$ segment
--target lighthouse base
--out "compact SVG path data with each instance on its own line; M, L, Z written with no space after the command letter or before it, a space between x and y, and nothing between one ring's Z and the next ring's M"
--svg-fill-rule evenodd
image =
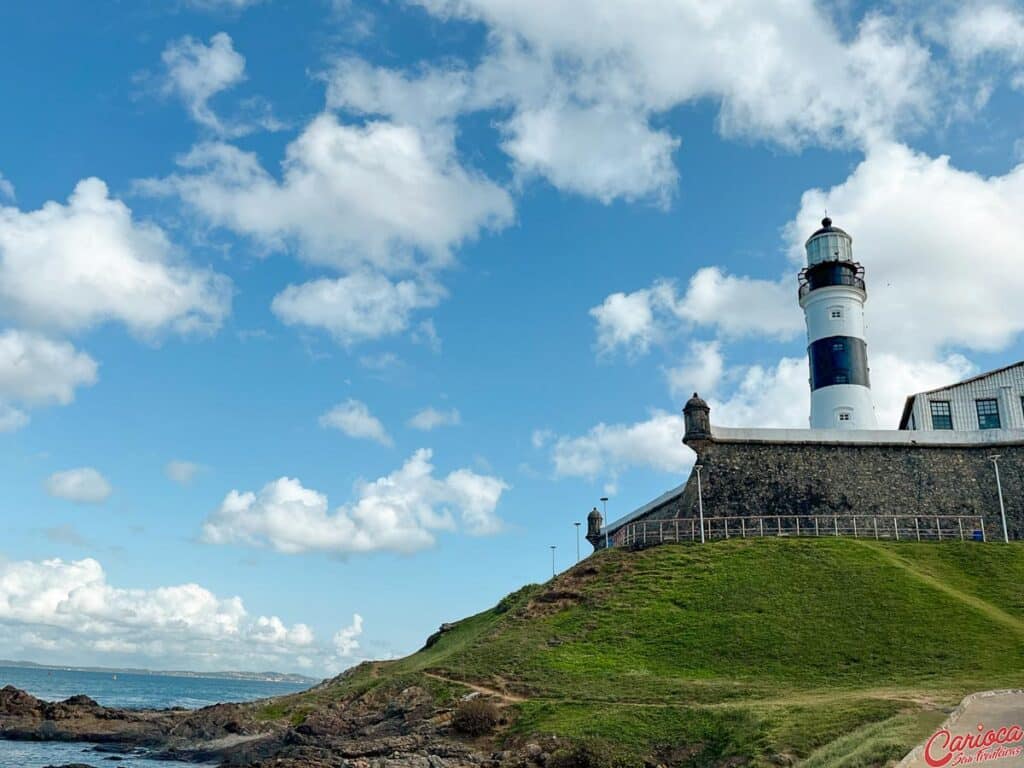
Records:
M870 390L866 387L858 385L832 385L814 390L811 394L811 408L810 427L814 429L874 429L877 425Z

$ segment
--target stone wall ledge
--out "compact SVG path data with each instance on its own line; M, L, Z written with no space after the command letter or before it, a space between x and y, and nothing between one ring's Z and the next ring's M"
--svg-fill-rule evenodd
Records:
M859 430L813 429L749 428L722 427L713 425L711 430L713 443L743 443L828 445L906 445L964 447L979 446L1024 445L1024 429L999 429L964 431L937 430L933 431L913 430Z

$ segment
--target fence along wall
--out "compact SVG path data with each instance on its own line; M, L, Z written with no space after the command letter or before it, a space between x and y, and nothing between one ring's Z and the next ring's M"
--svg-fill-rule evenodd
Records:
M984 518L986 536L992 540L1002 540L996 480L989 456L998 453L1010 539L1024 538L1024 443L969 446L915 445L862 443L852 444L711 439L700 444L699 461L703 465L702 482L705 517L712 518L792 516L837 516L842 520L858 515L883 517L900 516L931 518L938 516ZM692 473L682 493L631 522L697 518L697 480ZM611 530L614 538L625 536L624 526Z

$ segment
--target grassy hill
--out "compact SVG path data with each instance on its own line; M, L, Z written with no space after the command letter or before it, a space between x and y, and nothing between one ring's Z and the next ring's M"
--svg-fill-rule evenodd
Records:
M701 546L663 546L640 552L603 551L547 583L525 587L487 611L458 622L429 647L401 660L364 665L314 691L276 701L263 715L299 722L312 710L374 688L420 684L443 700L474 687L499 698L509 710L511 725L497 737L508 740L552 733L577 739L602 738L618 744L625 762L640 758L691 765L725 764L735 757L757 764L798 762L808 766L877 766L901 755L931 730L963 695L981 689L1024 686L1024 546L1014 545L882 543L850 540L768 539L716 542Z

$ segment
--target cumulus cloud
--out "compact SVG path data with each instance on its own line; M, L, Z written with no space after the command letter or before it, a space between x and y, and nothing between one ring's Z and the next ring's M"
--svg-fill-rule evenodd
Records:
M444 296L444 290L432 281L422 282L412 279L393 281L383 275L367 272L357 272L338 279L324 278L297 285L290 285L274 297L271 310L287 325L299 325L327 330L341 345L350 346L361 341L377 339L404 331L409 325L411 314L417 310L436 306Z
M185 460L171 460L165 466L164 471L166 476L174 482L182 486L186 486L190 485L198 474L204 467L200 464Z
M451 143L434 144L413 127L386 122L346 125L329 113L316 117L287 149L280 181L265 171L256 155L222 143L201 144L180 160L184 174L146 183L145 188L155 193L173 193L211 223L253 238L271 249L293 244L301 257L311 262L345 271L368 267L391 274L422 266L441 267L451 262L450 249L486 229L508 224L514 208L507 193L486 178L458 164Z
M678 106L709 99L719 104L719 128L724 135L765 139L793 149L807 144L859 146L916 126L932 112L936 89L928 50L903 29L899 21L874 12L863 16L853 34L841 34L825 10L809 0L741 3L711 8L697 0L670 3L653 0L623 4L608 0L556 3L539 0L418 0L433 14L482 22L488 28L490 45L474 70L460 64L404 74L345 61L333 76L330 104L410 121L439 122L449 115L498 107L511 113L499 124L504 136L502 147L520 171L544 176L557 187L601 200L651 198L664 203L677 183L671 155L680 141L664 130L652 127L652 119ZM579 19L587 19L587 35L580 35Z
M1024 63L1024 13L1011 5L997 2L963 4L949 20L946 31L946 41L952 54L963 64L987 57L1001 59L1018 66Z
M685 472L693 462L693 453L683 446L681 442L685 430L682 415L655 409L645 421L632 424L598 424L581 436L559 436L553 442L551 454L556 474L562 476L582 477L590 479L606 476L614 479L620 472L633 468L644 467L675 474Z
M186 3L190 6L200 10L213 11L240 11L263 2L265 0L186 0Z
M650 129L646 116L626 109L600 105L585 107L568 104L550 105L519 111L504 124L505 139L501 146L514 160L519 174L542 176L558 188L594 198L608 204L619 198L629 201L650 197L666 207L678 176L672 155L681 142L664 131Z
M0 403L0 433L7 432L14 432L28 424L29 420L29 416L23 411L17 408L4 403Z
M359 648L359 638L363 631L363 620L362 616L355 613L351 624L339 630L334 636L333 641L335 650L338 656L342 658L349 658L353 656Z
M648 352L652 345L663 342L697 326L712 328L724 339L735 339L747 336L766 336L783 340L795 337L803 327L802 315L795 299L795 278L774 281L729 275L717 267L707 267L699 270L692 276L683 295L679 295L674 282L662 279L655 281L651 286L628 293L615 292L589 311L596 322L598 350L605 354L621 349L634 357Z
M46 482L46 490L52 496L79 503L100 503L106 500L112 493L112 488L110 484L102 474L92 467L82 467L56 472L49 476Z
M447 410L439 410L432 407L426 407L415 414L408 422L409 426L422 431L429 431L444 426L453 426L461 423L461 417L459 411L454 408Z
M1024 328L1024 316L1017 310L1024 283L1018 255L1024 224L1017 212L1024 206L1024 164L1001 176L988 177L955 168L947 156L933 158L900 145L884 144L874 147L846 181L828 190L810 190L803 195L800 212L787 229L793 262L803 261L803 241L816 227L821 210L828 208L836 222L853 235L855 257L865 265L869 299L866 310L869 352L895 353L908 360L939 360L947 349L998 351L1008 346Z
M720 343L716 341L694 341L690 343L688 354L681 365L667 370L666 374L670 392L677 397L686 397L692 392L708 393L717 388L725 369L723 356Z
M230 133L229 129L214 112L208 104L212 97L245 79L245 58L234 50L232 39L227 33L219 32L211 37L208 45L189 36L184 37L169 44L162 53L162 60L166 69L165 92L176 95L187 107L191 116L200 124L218 133Z
M446 296L437 274L453 263L452 249L490 229L501 229L512 220L513 206L509 193L482 175L461 165L456 156L453 132L422 131L411 125L381 121L349 126L330 113L317 116L287 148L280 180L265 171L256 155L225 143L201 143L180 160L182 173L142 183L141 188L156 195L176 195L205 222L232 230L269 250L294 250L303 260L343 274L286 287L273 301L273 311L286 323L325 329L345 346L407 330L414 312L436 306Z
M381 421L373 416L366 404L354 399L350 399L337 405L320 417L319 422L321 427L337 429L350 437L358 439L369 439L387 446L393 445L392 440Z
M50 201L35 211L25 212L13 207L0 207L0 312L26 326L70 332L92 327L105 321L120 321L136 333L147 337L167 328L179 332L207 331L218 328L230 307L231 283L226 277L192 266L177 258L165 233L156 225L135 220L130 209L122 202L109 197L106 184L95 177L78 182L66 205Z
M312 654L325 661L337 653L334 647L318 647L312 629L306 624L287 625L277 616L250 616L240 597L221 597L195 583L148 589L128 588L111 585L99 561L89 558L73 561L57 559L0 563L0 627L23 629L20 641L23 646L65 649L81 655L86 649L122 659L149 659L162 667L266 669L265 664L295 666L295 654Z
M384 550L409 553L434 545L436 532L462 529L472 535L493 534L502 528L495 511L501 496L508 486L499 478L479 474L467 469L458 469L441 478L435 476L429 449L420 449L397 471L373 481L358 484L355 500L331 512L326 495L303 486L299 480L284 477L267 484L258 492L231 491L203 525L203 539L214 544L240 543L252 546L268 546L288 554L319 551L341 554Z
M92 385L97 379L97 364L91 357L76 350L70 343L53 340L33 332L13 330L0 331L0 432L17 430L29 422L29 415L12 403L22 406L33 406L71 403L78 387Z
M4 177L2 173L0 173L0 198L7 198L11 200L15 200L15 189L13 183Z

